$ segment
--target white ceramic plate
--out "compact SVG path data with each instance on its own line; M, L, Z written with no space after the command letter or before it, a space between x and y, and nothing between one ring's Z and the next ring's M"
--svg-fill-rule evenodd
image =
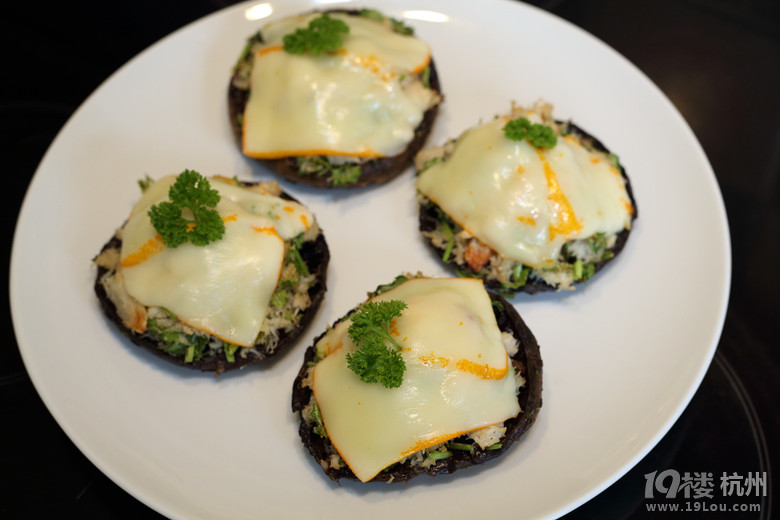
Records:
M573 119L619 154L633 182L640 215L624 253L591 284L573 293L516 298L514 302L540 341L545 367L543 409L533 430L505 456L486 466L432 479L425 476L401 485L331 483L301 445L290 406L290 388L306 345L328 324L364 298L367 291L406 270L447 274L418 239L411 172L385 186L346 193L327 193L283 183L283 187L315 210L333 251L327 300L302 343L274 365L218 378L170 366L130 344L104 320L92 291L92 258L125 217L139 193L136 182L146 174L155 177L188 169L249 179L267 178L270 174L241 155L232 141L226 114L226 89L231 68L247 37L265 21L251 19L254 14L287 15L329 2L297 0L233 6L189 25L146 50L106 81L66 124L41 163L23 205L12 254L11 301L18 342L29 374L51 413L76 445L109 477L142 501L169 517L230 519L345 516L381 518L426 517L457 501L448 516L470 518L498 513L548 519L569 511L606 488L646 454L680 415L707 369L720 334L729 290L730 250L725 213L713 172L689 127L662 93L624 58L583 31L535 8L509 1L375 0L370 4L407 20L432 47L447 98L430 142L437 144L484 118L506 110L512 100L528 104L542 97L554 103L556 117Z

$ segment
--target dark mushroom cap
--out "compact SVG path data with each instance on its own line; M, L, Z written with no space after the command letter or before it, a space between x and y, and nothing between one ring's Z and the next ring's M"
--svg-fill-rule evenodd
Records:
M239 355L234 356L234 361L228 361L223 350L215 355L187 362L182 358L168 353L160 348L158 341L148 335L140 334L128 328L118 315L116 305L108 296L100 279L109 271L102 266L98 266L94 286L94 290L104 313L117 327L127 337L135 344L172 363L205 372L213 372L217 375L232 370L275 358L291 348L297 339L305 330L313 319L325 296L327 272L330 256L329 249L322 230L315 240L302 243L300 251L301 257L311 273L315 275L316 281L309 289L308 293L312 304L303 312L301 318L290 331L282 331L275 347L272 351L263 348L262 344L254 346L260 355L243 357ZM111 248L121 249L121 239L115 235L103 247L101 251ZM280 197L297 202L293 197L283 192ZM247 187L253 183L241 182Z
M480 464L504 454L534 423L542 406L542 362L538 344L533 334L512 305L499 295L489 293L499 329L505 332L511 332L519 343L518 352L511 358L513 367L521 372L527 381L518 394L518 402L522 411L519 415L504 422L507 429L499 449L481 450L476 446L470 452L453 450L450 458L439 460L425 468L414 466L409 462L394 464L376 476L372 481L405 482L416 476L424 474L434 476L453 472L460 469ZM312 389L303 385L310 363L314 360L317 342L325 333L322 334L307 348L302 366L293 384L292 401L292 411L300 415L312 398ZM314 432L313 423L305 421L301 416L299 431L302 442L317 462L327 461L330 455L330 441ZM346 465L338 469L330 468L323 470L333 480L359 480Z
M556 291L557 288L540 279L529 279L525 285L514 289L508 289L496 280L485 279L485 284L488 289L505 292L534 294L542 292ZM437 207L432 201L427 204L420 204L418 225L421 232L435 230L438 225ZM599 140L572 122L565 122L565 128L566 132L577 136L580 140L589 144L592 148L608 154L611 152ZM617 235L615 245L609 250L614 254L610 257L594 264L596 274L607 265L614 260L623 249L632 229L623 229ZM629 178L623 165L618 162L617 166L624 181L629 200L633 206L632 223L638 216L638 209ZM471 276L480 277L480 274L473 271L465 264L458 264L454 258L450 257L446 262L454 267L467 270ZM437 255L440 260L444 252L444 248L435 246L428 237L423 236L427 244ZM583 281L575 281L577 285Z
M422 120L415 130L413 138L404 150L397 155L367 160L361 164L362 172L357 182L344 186L344 188L355 188L386 183L399 175L412 163L415 156L423 146L432 129L439 111L439 104L435 104L424 113ZM255 159L288 181L324 188L332 188L330 175L301 175L298 171L296 156L277 159ZM233 81L235 71L228 88L228 111L230 124L235 140L240 148L242 140L242 128L240 124L249 96L250 90L237 88ZM429 83L431 89L442 95L440 82L432 56L429 65L430 72ZM322 12L340 12L352 15L358 15L360 11L354 10L333 9Z

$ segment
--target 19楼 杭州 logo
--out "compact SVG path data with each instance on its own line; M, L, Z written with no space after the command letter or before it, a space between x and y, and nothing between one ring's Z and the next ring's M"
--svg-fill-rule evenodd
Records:
M671 468L660 472L654 471L644 475L646 480L645 487L645 499L664 498L670 499L681 498L691 499L714 498L716 490L720 492L719 496L759 497L766 496L767 488L767 472L752 472L744 476L734 473L730 475L724 471L717 479L718 484L716 489L716 480L712 472L687 472L681 473Z
M645 498L649 500L646 504L647 511L658 512L712 512L716 511L723 512L737 511L742 512L759 512L764 510L767 494L767 472L749 472L745 477L733 471L731 474L724 472L717 477L711 472L681 472L671 469L656 471L645 474ZM749 501L751 497L760 497L759 501Z

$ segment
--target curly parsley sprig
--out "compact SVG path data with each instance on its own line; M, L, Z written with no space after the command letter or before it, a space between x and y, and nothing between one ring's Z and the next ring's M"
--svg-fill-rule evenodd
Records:
M283 38L284 50L293 54L303 54L308 53L316 55L336 51L343 45L342 34L349 33L349 26L342 20L331 18L328 13L324 13L310 21L306 28L299 28L295 32L287 34Z
M543 124L531 123L526 117L521 117L507 122L503 129L506 137L511 140L520 141L524 139L536 148L553 148L557 142L557 137L551 128Z
M202 246L222 238L225 231L225 224L215 208L221 198L218 191L211 189L209 182L197 172L192 170L186 170L177 177L175 182L169 189L169 200L152 206L148 213L152 224L168 247L174 248L188 241L197 246Z
M365 383L380 383L389 388L396 388L400 386L406 367L404 360L400 354L401 346L394 340L389 330L391 322L395 317L399 317L407 306L403 301L397 300L365 303L351 318L352 322L348 330L348 335L359 348L354 352L346 355L348 367L356 373Z

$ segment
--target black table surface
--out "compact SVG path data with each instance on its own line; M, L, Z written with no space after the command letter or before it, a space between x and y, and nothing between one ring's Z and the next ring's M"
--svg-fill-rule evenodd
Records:
M780 3L776 0L553 0L529 2L582 27L627 57L665 93L691 126L712 164L723 195L730 226L733 265L731 294L723 332L713 361L698 392L675 425L647 457L611 487L564 518L771 518L776 486L772 473L778 459L778 407L780 371L776 349L780 286L780 247ZM43 153L67 119L95 88L130 58L169 33L205 15L234 3L226 0L103 2L15 2L5 6L0 21L3 59L0 104L5 186L12 191L3 208L3 243L10 253L14 228L21 201ZM0 518L59 518L69 514L79 518L123 519L160 518L108 479L80 453L49 414L26 373L15 340L6 299L5 343L0 351L0 466L4 483L0 487ZM650 500L645 498L646 474L668 470L690 475L713 474L715 498L687 501L688 512L674 514L650 510L650 503L686 503L679 500ZM759 494L720 493L719 480L723 474L767 478ZM717 503L729 511L711 511Z

